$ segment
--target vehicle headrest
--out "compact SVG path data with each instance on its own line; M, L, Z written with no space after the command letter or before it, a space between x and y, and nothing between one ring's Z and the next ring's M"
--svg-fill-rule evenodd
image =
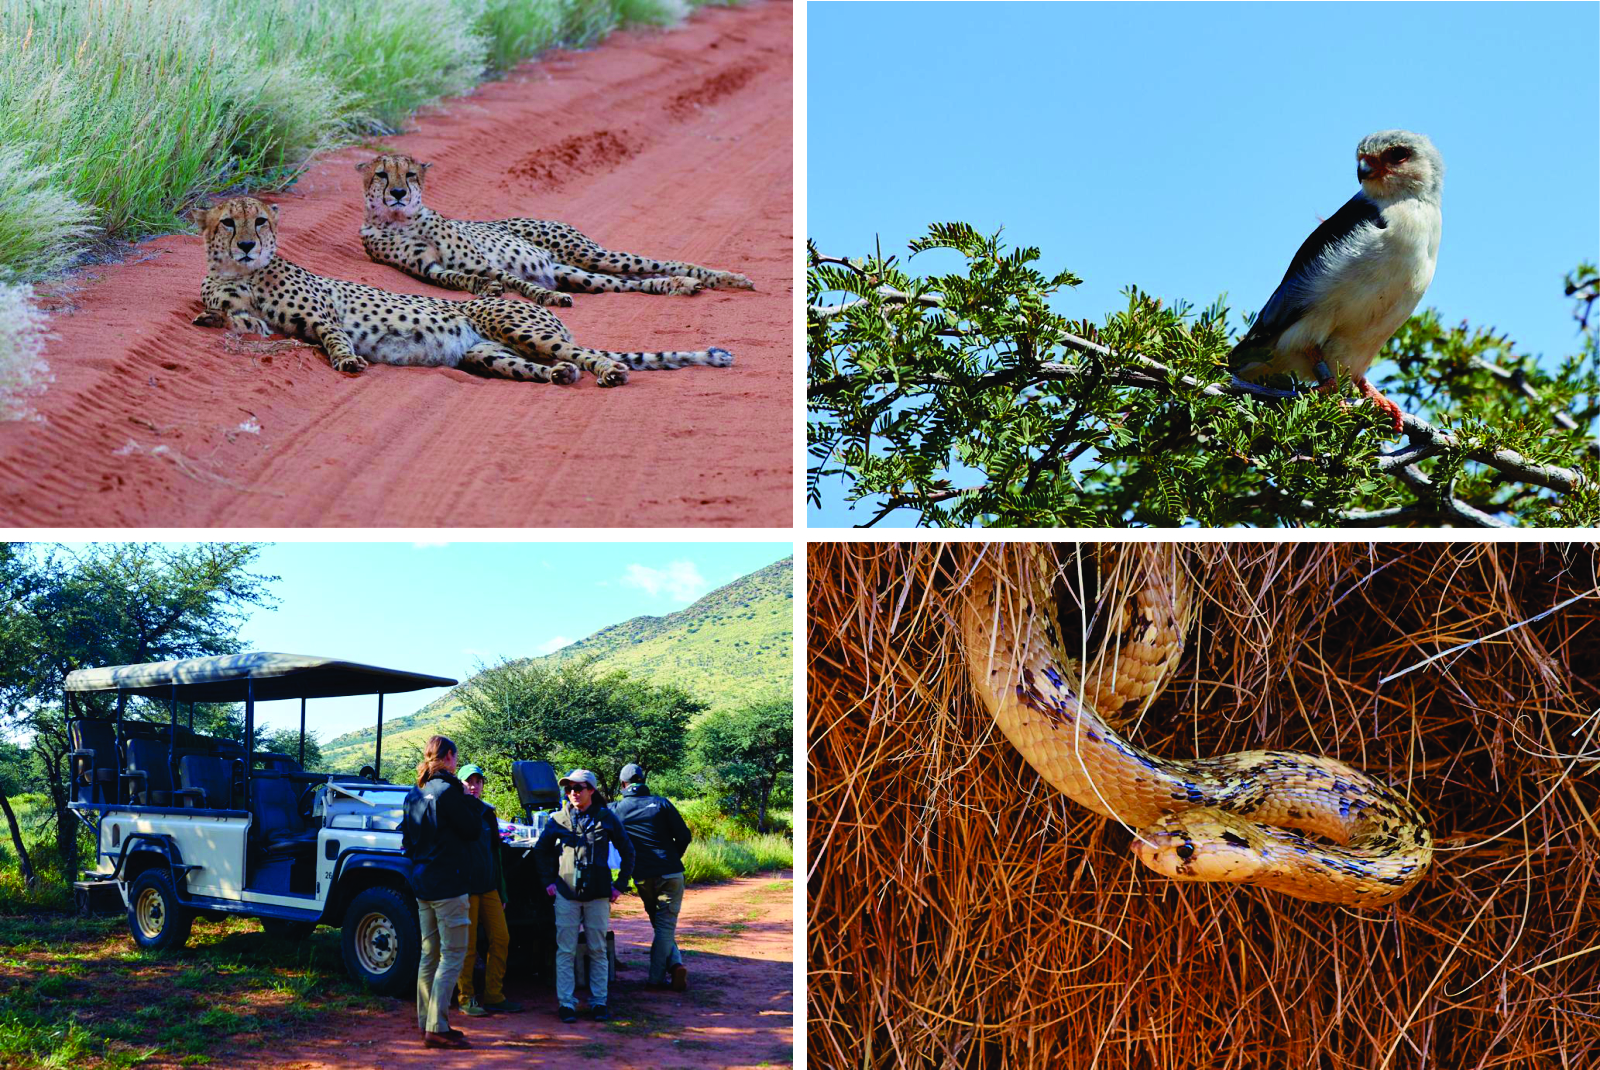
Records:
M543 761L520 761L512 763L512 777L519 801L525 812L530 813L558 808L561 802L561 795L552 763Z

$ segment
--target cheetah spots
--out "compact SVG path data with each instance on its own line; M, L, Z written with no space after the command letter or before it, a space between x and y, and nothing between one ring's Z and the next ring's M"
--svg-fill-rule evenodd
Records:
M619 132L601 130L589 133L569 136L553 147L542 149L525 157L507 171L508 178L520 185L527 185L541 192L556 189L575 178L612 168L637 154L643 145L626 131Z

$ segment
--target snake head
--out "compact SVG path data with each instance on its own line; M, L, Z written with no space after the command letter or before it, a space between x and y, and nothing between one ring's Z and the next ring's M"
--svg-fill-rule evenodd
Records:
M1198 809L1169 815L1139 832L1131 848L1141 862L1159 874L1175 880L1253 883L1265 875L1268 867L1267 846L1253 825L1218 811Z

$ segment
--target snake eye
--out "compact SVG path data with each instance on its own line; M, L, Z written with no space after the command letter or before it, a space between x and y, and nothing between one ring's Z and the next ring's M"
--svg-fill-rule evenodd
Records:
M1194 853L1194 846L1187 842L1176 849L1176 853L1181 859L1186 861L1192 857Z

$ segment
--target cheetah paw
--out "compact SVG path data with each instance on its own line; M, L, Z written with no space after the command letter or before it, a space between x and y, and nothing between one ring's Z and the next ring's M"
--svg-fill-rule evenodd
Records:
M670 294L683 295L691 295L697 293L702 287L700 280L686 276L669 277L666 292Z
M708 284L716 288L741 289L755 290L753 283L746 275L728 272L721 272L713 281Z
M561 362L553 366L551 374L551 383L558 385L565 385L573 383L579 379L580 371L577 365L569 362Z
M542 306L570 307L574 304L571 295L549 291L543 291L535 297L536 303Z
M597 375L597 384L602 387L612 387L625 385L629 377L629 371L628 366L620 362L614 364L611 369Z
M731 366L734 358L731 352L723 348L717 347L711 347L708 351L708 365L715 367L724 367Z
M481 297L499 297L503 296L505 292L505 285L497 280L486 280L476 289L476 294Z
M193 324L197 326L217 328L225 328L229 326L227 313L214 309L205 309L202 313L193 319Z
M352 356L345 358L330 358L330 362L336 371L349 374L357 374L368 366L368 361L358 356Z

